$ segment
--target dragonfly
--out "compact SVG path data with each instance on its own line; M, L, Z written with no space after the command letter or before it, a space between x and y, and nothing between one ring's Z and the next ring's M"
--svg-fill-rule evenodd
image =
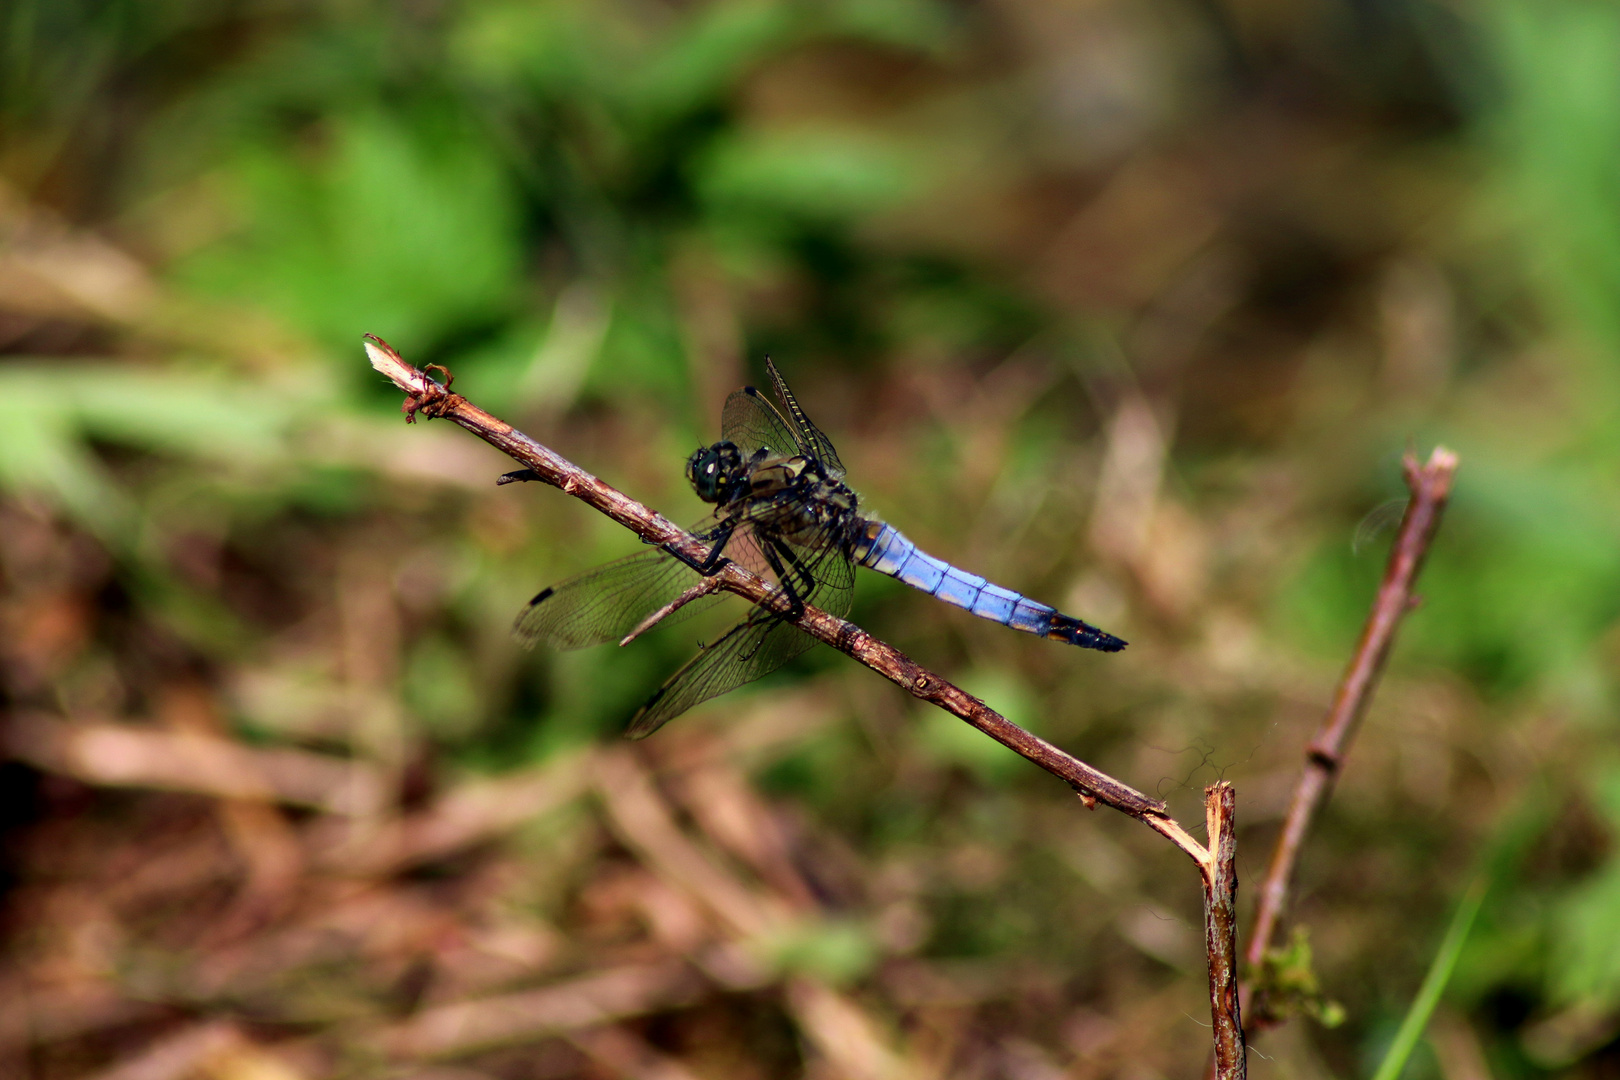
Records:
M723 407L721 439L690 454L685 471L695 493L714 509L688 531L709 547L706 558L691 558L667 546L649 548L540 591L517 617L513 632L526 647L542 644L566 650L613 642L626 643L653 622L675 623L722 597L706 584L731 560L768 578L789 603L784 611L757 605L739 622L708 644L663 683L632 718L626 733L633 740L646 737L693 706L769 674L812 647L816 640L793 624L810 604L842 619L851 609L856 566L886 574L973 614L1023 632L1090 649L1117 653L1127 641L925 553L899 530L862 511L858 496L845 482L845 469L830 439L812 423L771 360L765 366L781 407L750 385L731 393Z

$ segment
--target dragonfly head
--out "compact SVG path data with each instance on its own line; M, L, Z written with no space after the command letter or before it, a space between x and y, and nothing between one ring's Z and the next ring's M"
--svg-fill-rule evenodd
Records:
M734 485L743 475L743 460L739 448L731 441L721 441L695 451L688 460L686 469L687 477L700 499L706 502L723 504L730 501L730 493Z

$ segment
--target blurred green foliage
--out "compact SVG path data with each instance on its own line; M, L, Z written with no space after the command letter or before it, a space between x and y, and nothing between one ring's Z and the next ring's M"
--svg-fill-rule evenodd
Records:
M381 333L415 363L447 363L466 392L661 511L696 518L678 463L711 430L721 395L775 354L882 512L943 555L1121 630L1135 644L1119 663L1072 659L955 619L902 589L864 580L855 616L1045 736L1182 801L1218 771L1239 782L1289 768L1367 609L1383 545L1351 550L1357 520L1400 488L1393 452L1442 440L1462 456L1457 491L1369 730L1365 785L1340 791L1300 911L1318 927L1317 974L1350 1021L1319 1039L1335 1066L1364 1058L1405 1008L1465 866L1525 785L1549 785L1566 801L1489 902L1451 989L1505 1076L1613 1067L1612 1028L1565 1036L1560 1017L1620 1014L1620 758L1614 749L1620 595L1620 10L1601 0L1493 0L1463 13L1413 0L1280 14L1261 4L1100 3L1090 16L926 2L437 3L13 0L0 15L0 155L8 260L49 277L30 253L58 242L86 269L55 301L6 306L0 482L11 499L46 508L103 545L126 617L227 674L238 726L260 738L363 746L365 737L321 721L343 682L316 627L357 617L373 570L401 606L376 681L407 716L408 737L460 766L497 771L610 733L692 646L686 627L618 650L524 660L505 639L510 616L535 588L635 546L549 490L472 494L502 468L443 431L396 431L393 399L362 365L359 334ZM1057 962L1097 1001L1152 981L1138 972L1105 992L1114 922L1067 923L1075 889L1127 889L1069 843L1071 798L1037 789L1023 763L945 716L900 705L831 657L813 656L725 703L737 710L791 682L821 687L841 717L757 778L870 856L930 865L931 955ZM1095 539L1112 417L1135 394L1154 402L1174 435L1147 547L1124 554ZM852 919L782 943L776 964L856 984L879 965L868 928ZM52 699L140 711L162 666L128 661L121 695L90 670L124 647L110 637ZM61 239L79 228L132 251L142 286L119 286L127 263ZM1174 946L1137 944L1159 974Z

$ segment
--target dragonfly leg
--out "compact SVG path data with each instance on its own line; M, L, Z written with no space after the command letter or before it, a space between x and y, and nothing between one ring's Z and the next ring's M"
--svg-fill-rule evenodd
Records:
M799 589L794 586L794 577L808 577L795 555L778 540L772 539L760 545L760 549L778 579L778 585L789 598L791 606L787 616L789 620L798 620L804 613L804 604ZM807 581L803 591L808 592L813 581ZM792 565L793 573L788 572L787 565Z
M798 577L800 590L807 596L815 590L817 582L813 574L804 564L791 547L779 540L771 542L781 559L789 566Z
M705 577L711 577L720 572L728 561L723 558L724 550L736 527L736 522L724 522L716 529L697 537L711 544L708 554L704 559L699 560L686 556L668 544L663 548L677 559Z

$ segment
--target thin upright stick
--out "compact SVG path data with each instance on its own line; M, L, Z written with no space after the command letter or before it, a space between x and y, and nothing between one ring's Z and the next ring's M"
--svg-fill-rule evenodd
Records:
M1209 855L1201 869L1204 893L1206 937L1216 1073L1220 1080L1239 1080L1246 1076L1246 1053L1236 969L1237 945L1237 891L1235 821L1235 791L1230 783L1223 781L1206 789L1206 819Z
M1341 680L1321 728L1307 746L1305 764L1265 876L1258 890L1258 907L1244 957L1252 979L1274 938L1306 832L1344 763L1345 756L1378 681L1403 616L1414 606L1413 587L1445 509L1457 464L1456 454L1438 446L1423 467L1408 453L1403 462L1403 472L1411 495L1376 598L1353 656ZM1245 1001L1252 1031L1269 1026L1280 1020L1268 1012L1265 1000Z

